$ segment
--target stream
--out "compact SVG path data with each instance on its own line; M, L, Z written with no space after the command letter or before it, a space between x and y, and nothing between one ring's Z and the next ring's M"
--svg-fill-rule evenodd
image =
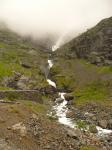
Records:
M77 128L77 126L75 122L70 118L67 118L66 115L68 111L67 105L68 101L66 100L64 95L67 93L61 92L59 93L58 94L58 98L56 98L55 103L55 104L52 108L51 112L49 114L50 116L54 116L51 114L53 114L52 112L54 111L56 115L57 119L58 117L58 122L71 128ZM112 133L112 130L104 129L98 126L96 126L96 127L98 131L98 135L102 135L100 136ZM47 79L48 84L54 87L55 88L57 88L56 83L49 79ZM49 59L48 60L49 70L53 67L54 63L53 65L53 60ZM52 52L56 51L58 47L57 46L53 46L52 48ZM60 104L59 101L59 100L61 100ZM51 57L51 54L50 55Z

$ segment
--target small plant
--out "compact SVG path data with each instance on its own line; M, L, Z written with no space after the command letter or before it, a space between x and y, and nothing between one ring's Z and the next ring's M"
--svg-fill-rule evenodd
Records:
M76 123L78 128L82 130L87 130L87 125L86 121L80 120L78 120L77 123Z
M92 133L97 133L98 131L96 127L96 125L90 125L89 127L89 131Z

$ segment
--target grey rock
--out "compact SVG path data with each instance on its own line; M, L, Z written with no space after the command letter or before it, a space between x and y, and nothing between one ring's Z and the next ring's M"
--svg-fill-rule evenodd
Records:
M73 118L75 114L73 112L69 111L68 113L67 111L66 117L69 118Z
M108 122L108 128L111 129L112 129L112 120L111 118Z
M105 120L100 120L99 122L99 126L105 129L107 128L108 122Z
M104 61L105 65L112 65L112 61L110 60L106 60Z
M63 99L61 98L57 98L56 101L56 103L62 103L63 101Z
M71 137L71 138L79 140L77 139L79 139L79 136L76 132L75 134L75 130L69 129L67 129L67 136Z
M17 83L17 87L20 89L29 89L27 84L28 84L30 79L27 77L23 76L22 75L20 79Z
M32 68L30 67L32 66L27 63L21 63L21 66L25 68Z

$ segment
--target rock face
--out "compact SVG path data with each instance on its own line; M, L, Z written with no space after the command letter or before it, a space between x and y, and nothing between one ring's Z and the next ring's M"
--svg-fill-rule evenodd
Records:
M110 17L110 18L102 20L101 22L97 24L94 28L90 29L86 32L82 34L78 37L74 39L70 42L59 49L59 55L64 54L62 53L66 54L67 57L72 58L83 58L88 59L91 63L99 65L112 65L112 17Z

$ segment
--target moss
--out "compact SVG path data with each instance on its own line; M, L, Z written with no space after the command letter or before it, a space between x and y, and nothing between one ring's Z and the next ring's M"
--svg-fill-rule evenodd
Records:
M79 149L81 150L98 150L96 148L89 146L84 146Z
M98 131L96 127L96 125L92 124L93 125L89 125L89 131L92 133L97 133Z

